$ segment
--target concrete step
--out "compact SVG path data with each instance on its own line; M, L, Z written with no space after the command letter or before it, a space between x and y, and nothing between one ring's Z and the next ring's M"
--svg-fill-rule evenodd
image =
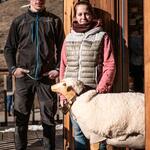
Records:
M42 132L42 128L39 124L38 126L36 125L31 125L29 126L28 137L28 149L26 150L41 150L43 149L42 138L43 140ZM7 129L0 130L0 150L15 150L14 135L14 133L15 129L13 128L5 128ZM58 124L57 126L56 124L56 150L63 150L63 126L62 124Z

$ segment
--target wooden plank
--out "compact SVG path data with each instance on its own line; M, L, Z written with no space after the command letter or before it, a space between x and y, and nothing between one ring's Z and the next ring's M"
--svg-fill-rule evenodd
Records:
M127 33L128 29L128 25L127 22L128 16L127 5L127 1L122 0L120 1L119 2L119 19L118 17L119 21L118 20L119 24L119 27L118 25L119 31L119 49L121 54L120 57L120 63L118 64L122 65L118 67L122 70L122 89L120 90L125 91L127 92L129 90L128 85L128 77L129 72L128 67L129 63L128 50L128 44L127 46L128 40L128 31Z
M123 41L122 39L123 45L123 51L124 49L123 56L123 65L122 63L123 69L123 91L124 91L128 92L129 90L129 57L128 42L128 2L127 0L123 0L123 6L122 4L123 9L122 7L123 11L122 10L123 14L123 17L124 15L122 23L123 25L122 24L123 30Z
M73 16L73 0L64 0L64 28L66 36L70 31L71 29L72 18ZM73 141L72 138L72 133L69 114L68 112L65 116L64 114L64 131L63 129L64 133L64 150L72 149L71 147L74 145L71 145L72 141Z
M149 0L145 0L144 3L144 62L145 78L145 94L146 106L145 104L146 108L146 112L145 116L146 114L145 120L146 118L146 150L149 150L150 148L150 116L149 118L150 110L150 39L149 41L150 37L150 2Z
M70 32L72 20L73 10L73 0L68 0L70 1L64 0L64 26L65 34L68 34Z

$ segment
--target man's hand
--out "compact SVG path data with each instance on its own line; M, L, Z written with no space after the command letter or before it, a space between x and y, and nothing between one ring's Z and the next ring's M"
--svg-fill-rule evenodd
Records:
M15 72L13 74L16 78L20 78L24 76L25 74L29 73L29 70L21 68L16 68Z

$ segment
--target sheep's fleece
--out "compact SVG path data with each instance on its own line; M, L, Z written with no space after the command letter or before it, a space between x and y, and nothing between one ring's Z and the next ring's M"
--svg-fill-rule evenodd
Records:
M97 94L96 90L88 90L90 91L84 93L79 96L76 97L76 101L73 104L70 110L74 118L78 123L86 137L90 140L90 143L96 143L101 141L106 140L107 144L113 145L116 146L123 147L127 146L133 148L144 148L145 144L145 121L144 98L144 94L140 93L134 93L130 92L124 93L113 93L101 94ZM76 84L75 86L75 81L72 81L74 89L75 90L78 88ZM67 79L65 79L66 84L67 86ZM70 85L70 81L69 79L69 83Z

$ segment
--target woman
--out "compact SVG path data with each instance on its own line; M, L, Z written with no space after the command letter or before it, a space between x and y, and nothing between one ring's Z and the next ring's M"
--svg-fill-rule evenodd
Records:
M105 93L110 91L112 86L115 74L115 62L113 52L112 44L110 39L107 33L102 31L101 23L99 20L95 20L92 7L89 2L85 1L77 2L74 8L74 20L72 26L72 31L67 36L64 42L61 54L60 75L60 81L64 78L71 78L78 79L84 82L87 88L87 90L95 88L99 93ZM71 120L74 131L75 145L75 150L83 149L88 150L87 144L87 140L80 129L76 121L71 117ZM62 107L65 101L61 97L61 103Z

